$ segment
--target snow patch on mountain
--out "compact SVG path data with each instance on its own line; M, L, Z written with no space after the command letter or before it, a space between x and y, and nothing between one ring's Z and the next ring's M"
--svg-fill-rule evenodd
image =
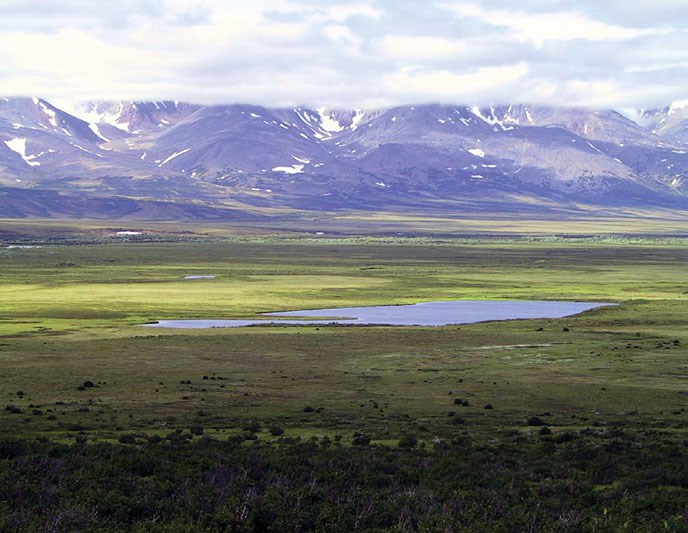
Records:
M50 123L53 127L58 128L56 113L53 109L48 108L45 103L39 100L38 104L45 115L47 116Z
M71 145L80 150L84 152L89 154L94 155L100 158L103 158L103 155L92 152L89 150L75 143L70 143Z
M174 159L190 151L191 147L183 150L174 153L160 163L158 166L161 167L168 163Z
M475 148L471 149L468 149L467 152L471 153L471 154L481 158L484 158L485 154L485 152L479 148Z
M363 119L365 115L364 111L360 109L356 109L353 117L352 118L351 127L349 128L353 131L355 131L358 127L358 126Z
M291 166L279 166L272 168L272 172L279 172L287 174L299 174L303 173L303 170L305 166L303 163L299 165L295 164Z
M316 110L320 119L320 128L325 132L331 134L340 132L344 130L344 128L339 122L334 115L330 112L325 107L321 107Z
M107 138L101 133L97 124L91 123L90 125L89 123L89 128L95 135L107 143L111 140Z
M60 102L59 107L74 116L90 124L108 124L128 133L129 133L129 123L120 121L125 111L124 102L118 102L113 105L109 105L105 102Z
M4 141L4 143L8 148L16 153L21 156L24 161L30 166L40 166L40 162L34 160L36 157L36 155L27 155L26 150L26 138L15 138L8 141Z

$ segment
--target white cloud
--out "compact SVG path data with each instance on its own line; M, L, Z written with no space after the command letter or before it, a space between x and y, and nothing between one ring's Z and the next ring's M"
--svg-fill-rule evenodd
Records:
M386 86L390 91L416 95L416 98L426 97L431 101L453 99L457 102L465 101L469 102L484 97L485 93L490 93L511 85L520 80L528 73L528 66L523 63L512 66L496 67L484 67L471 72L463 73L458 73L446 71L421 71L411 68L403 68L386 78Z
M531 13L514 10L491 10L474 3L455 3L442 5L459 17L477 19L484 23L514 31L520 40L531 42L539 46L548 41L565 41L578 40L601 41L621 41L664 32L664 30L627 28L623 26L605 23L588 17L578 11L560 11L544 13Z
M266 105L374 106L429 101L472 104L526 100L533 102L614 105L619 102L647 106L688 98L683 74L688 66L688 3L683 0L657 0L656 5L669 13L657 12L640 0L580 0L572 10L570 1L522 0L517 10L509 0L470 1L430 0L421 7L409 0L251 0L118 0L116 7L82 0L63 0L58 4L44 0L5 0L0 3L0 95L37 95L50 99L177 99L205 103L251 102Z
M451 57L460 54L469 52L468 48L465 43L441 37L431 36L395 35L388 35L382 39L381 46L381 51L386 57L404 60L417 60L443 58Z
M385 13L381 10L373 7L372 5L364 3L357 3L359 4L343 5L336 5L326 8L323 13L324 17L330 20L341 22L343 22L353 17L363 17L376 19L381 17Z
M354 49L357 49L362 43L362 39L353 33L349 27L339 24L330 24L323 27L322 32L332 42L339 45L350 46Z

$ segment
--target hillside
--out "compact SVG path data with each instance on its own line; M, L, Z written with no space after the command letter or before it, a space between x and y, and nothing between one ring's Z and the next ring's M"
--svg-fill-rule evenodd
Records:
M527 216L535 212L564 213L610 208L625 210L688 210L688 148L686 107L677 103L658 110L622 114L613 110L517 105L478 107L435 105L404 106L379 110L273 109L248 105L201 106L176 102L98 102L55 105L39 98L0 98L0 217L41 217L231 220L261 210L267 213L351 210L401 212L410 211L450 215L460 212L505 212Z

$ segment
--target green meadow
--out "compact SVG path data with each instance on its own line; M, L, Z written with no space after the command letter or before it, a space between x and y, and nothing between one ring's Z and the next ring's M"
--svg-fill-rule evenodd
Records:
M346 237L215 231L183 233L167 228L126 240L96 226L73 229L19 225L0 235L0 431L0 530L21 531L687 531L688 522L688 241L680 236L529 237ZM299 326L288 325L199 330L152 329L143 325L161 319L252 318L269 311L408 303L453 299L529 299L607 302L617 304L562 319L519 320L436 327ZM185 280L196 274L215 279Z
M456 429L446 422L452 410L480 431L519 426L529 415L550 412L552 424L565 428L618 420L661 424L683 432L688 398L686 358L688 311L688 247L680 240L655 244L505 242L495 244L446 241L432 244L394 240L366 244L363 239L279 242L273 239L262 242L232 240L201 242L56 245L49 242L38 248L5 248L0 251L0 355L3 399L23 412L0 414L0 425L17 434L69 435L75 430L90 432L94 438L111 438L124 431L185 427L201 424L211 432L238 431L247 419L278 424L295 434L370 431L379 439L395 438L410 427L424 426L423 437L449 436ZM524 320L429 328L412 327L274 326L205 330L166 330L141 327L154 320L181 318L255 318L261 312L313 308L410 303L446 299L529 299L601 301L620 304L557 320ZM216 279L184 280L188 275L214 275ZM96 384L92 389L77 390L86 380ZM452 400L465 399L469 405L456 407Z

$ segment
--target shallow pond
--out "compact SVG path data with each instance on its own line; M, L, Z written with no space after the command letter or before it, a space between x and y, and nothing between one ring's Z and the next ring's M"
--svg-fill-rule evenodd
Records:
M414 326L440 326L502 320L546 318L559 318L574 315L591 309L614 304L591 302L493 300L455 300L418 303L409 305L375 306L293 311L285 312L265 313L266 319L236 320L164 320L145 326L164 328L204 328L235 327L271 324L328 324Z

